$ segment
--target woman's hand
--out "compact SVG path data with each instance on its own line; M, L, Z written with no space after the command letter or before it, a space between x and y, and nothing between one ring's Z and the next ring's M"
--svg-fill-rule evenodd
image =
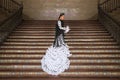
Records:
M68 33L70 30L69 26L66 26L65 33Z

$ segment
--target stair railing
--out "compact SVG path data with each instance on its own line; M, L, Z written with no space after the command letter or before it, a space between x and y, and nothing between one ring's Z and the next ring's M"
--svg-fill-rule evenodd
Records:
M22 22L22 17L23 5L18 3L19 2L17 2L13 0L0 0L0 10L4 11L8 16L5 20L0 23L0 44L3 42L12 31L14 28Z
M111 34L116 40L120 45L120 23L118 21L111 17L109 13L110 13L118 9L119 7L120 9L120 0L104 0L102 3L102 0L99 0L98 3L98 18L101 23L106 27Z
M102 9L103 10L106 12L111 12L117 9L118 8L120 8L120 0L106 0L103 2L98 4ZM99 1L100 3L100 0Z

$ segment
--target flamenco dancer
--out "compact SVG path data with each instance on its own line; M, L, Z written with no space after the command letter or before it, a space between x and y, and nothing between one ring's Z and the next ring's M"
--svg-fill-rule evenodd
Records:
M68 69L70 65L70 60L67 58L69 57L73 54L70 54L69 47L65 42L64 38L64 34L69 32L70 28L69 30L69 26L64 27L64 18L65 14L63 13L61 13L58 19L56 26L56 30L55 39L53 45L48 48L45 55L43 57L41 61L41 65L43 70L44 71L51 75L58 75Z

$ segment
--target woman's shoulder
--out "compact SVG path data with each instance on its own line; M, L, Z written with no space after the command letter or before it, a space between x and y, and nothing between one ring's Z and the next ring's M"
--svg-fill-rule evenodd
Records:
M61 20L57 20L57 22L61 22Z
M61 20L57 20L56 24L57 22L57 24L61 24Z

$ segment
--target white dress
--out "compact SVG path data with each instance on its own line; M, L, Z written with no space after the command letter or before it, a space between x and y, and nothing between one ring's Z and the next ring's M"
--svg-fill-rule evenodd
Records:
M43 70L44 71L51 75L58 75L68 69L70 65L70 60L67 58L71 56L69 49L69 46L66 44L64 42L62 37L63 37L62 33L59 37L58 35L58 38L57 38L59 42L61 45L58 47L53 47L53 45L49 47L46 51L46 53L43 57L41 61L41 65ZM69 33L69 27L68 26L66 27L62 27L60 23L60 21L58 21L58 24L60 29L64 29L66 34L68 31Z

